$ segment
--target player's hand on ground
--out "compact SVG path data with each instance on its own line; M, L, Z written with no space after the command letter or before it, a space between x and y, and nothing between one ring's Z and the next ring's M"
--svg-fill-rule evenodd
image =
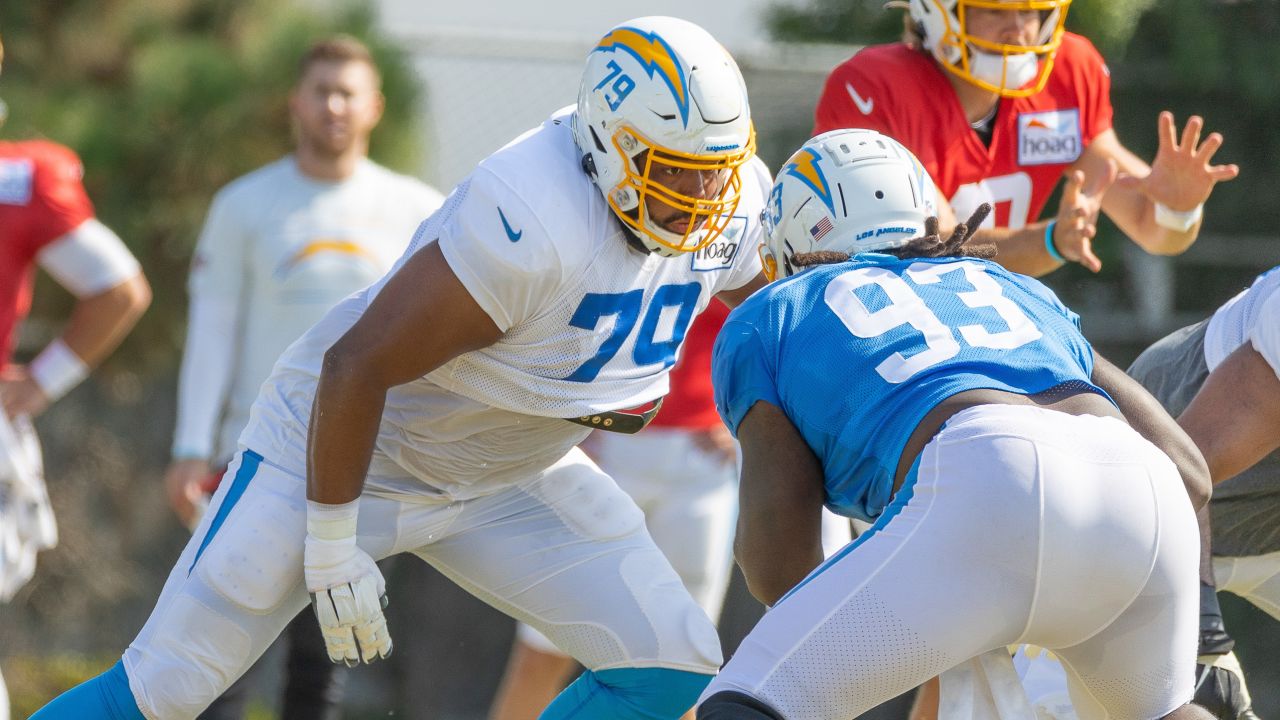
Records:
M35 418L49 406L49 399L32 377L25 365L10 364L0 371L0 405L10 419L24 415Z
M355 537L339 540L323 540L308 534L304 548L304 576L330 659L351 666L388 657L393 650L383 611L386 603L385 581L374 560L357 546Z
M1082 170L1074 170L1068 173L1053 231L1053 244L1063 258L1080 264L1093 272L1098 272L1103 264L1093 251L1092 243L1097 233L1097 222L1104 194L1116 180L1117 168L1113 160L1108 159L1103 170L1087 182Z
M1137 189L1154 202L1160 203L1177 212L1191 211L1207 200L1216 183L1233 179L1239 174L1239 168L1236 164L1218 165L1209 164L1223 142L1223 136L1215 131L1201 142L1202 118L1194 115L1189 118L1179 140L1173 114L1165 110L1160 114L1158 122L1159 148L1148 175L1142 178L1125 175L1118 183Z
M183 524L190 528L198 521L200 503L204 495L201 483L210 473L209 463L202 459L184 459L172 462L167 469L164 478L165 489L170 506Z

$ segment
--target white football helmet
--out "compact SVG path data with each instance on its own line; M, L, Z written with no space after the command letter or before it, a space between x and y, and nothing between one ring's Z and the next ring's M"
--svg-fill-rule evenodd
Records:
M1048 78L1064 32L1064 24L1071 0L909 0L909 13L924 41L925 47L944 68L971 83L1006 97L1027 97L1042 90ZM975 37L967 31L967 11L974 8L986 10L1041 12L1041 25L1036 44L1031 46L1015 45Z
M740 199L742 183L738 170L755 154L755 139L743 77L729 53L705 30L687 21L666 17L645 17L622 23L604 36L588 56L573 123L574 138L582 154L583 167L592 177L616 215L649 250L665 255L696 251L713 241L728 225ZM697 173L698 195L688 193L690 177L678 178L682 173ZM660 205L661 222L653 217L654 204Z
M805 269L792 264L794 254L828 250L854 254L899 247L924 234L926 218L936 214L937 192L928 173L911 152L892 138L871 130L844 129L827 132L806 142L780 169L762 217L766 238L759 251L768 280L786 278Z

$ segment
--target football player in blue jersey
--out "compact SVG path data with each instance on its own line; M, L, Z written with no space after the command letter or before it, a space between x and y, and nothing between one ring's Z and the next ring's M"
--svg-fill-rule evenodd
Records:
M869 130L838 130L811 139L781 168L765 211L764 268L780 278L735 309L717 341L713 364L717 406L742 445L741 510L735 551L754 595L771 608L701 698L698 718L815 720L853 717L970 658L1023 641L1051 649L1064 660L1079 716L1090 718L1208 718L1191 700L1197 629L1197 528L1193 509L1208 501L1208 469L1192 442L1142 387L1095 353L1078 329L1078 318L1040 283L987 261L994 249L968 242L990 208L986 205L947 239L938 237L932 183L916 159L896 141ZM819 508L874 522L871 530L823 563L818 543Z

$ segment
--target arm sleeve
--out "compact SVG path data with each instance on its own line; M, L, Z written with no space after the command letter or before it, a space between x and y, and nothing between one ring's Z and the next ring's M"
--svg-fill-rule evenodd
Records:
M776 387L776 376L768 354L756 328L747 318L731 318L721 330L714 346L712 362L712 375L716 407L726 425L736 437L740 423L754 404L761 399L782 408Z
M248 239L225 193L214 199L198 243L188 284L190 299L187 334L179 380L178 411L172 453L175 458L211 458L219 420L227 400L240 341L240 322L245 301L245 271L248 264Z
M557 244L574 242L568 235L587 232L585 227L561 227L555 236L550 232L541 218L515 193L493 174L480 170L455 191L455 197L446 208L439 235L439 245L448 264L463 285L500 330L505 332L541 311L554 297L565 274L564 261Z
M1273 292L1262 305L1257 314L1249 335L1249 340L1253 347L1266 361L1280 378L1280 292Z
M90 297L110 289L138 275L141 271L140 265L117 235L96 219L90 218L71 231L44 247L37 255L37 263L66 289L78 298Z

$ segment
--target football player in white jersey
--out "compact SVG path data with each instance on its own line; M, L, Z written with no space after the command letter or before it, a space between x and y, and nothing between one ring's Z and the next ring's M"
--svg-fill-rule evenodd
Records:
M381 117L384 104L379 70L369 50L354 37L338 36L318 40L302 55L297 82L288 99L297 142L294 152L230 183L214 198L192 262L188 330L180 378L178 410L171 462L164 479L171 507L190 528L236 450L236 441L260 386L285 348L342 299L380 279L402 254L417 225L439 207L444 197L418 180L388 170L367 158L369 138ZM283 717L321 720L340 712L346 670L330 664L311 613L304 613L286 631L288 658L285 664ZM201 715L201 720L236 720L244 716L255 673L249 673Z
M380 602L385 585L374 560L399 552L413 552L478 596L543 633L588 669L543 712L542 718L677 718L692 705L722 661L714 628L646 532L641 511L576 446L592 428L626 432L643 426L645 413L622 412L660 398L689 322L716 295L732 307L764 283L754 249L770 179L755 150L744 81L731 56L703 29L678 19L653 17L624 22L607 33L589 54L578 101L484 160L418 230L404 257L384 280L340 303L283 354L254 405L228 476L171 575L147 624L113 669L53 700L35 718L192 718L249 666L309 598L318 615L331 658L351 665L386 656L392 648Z

